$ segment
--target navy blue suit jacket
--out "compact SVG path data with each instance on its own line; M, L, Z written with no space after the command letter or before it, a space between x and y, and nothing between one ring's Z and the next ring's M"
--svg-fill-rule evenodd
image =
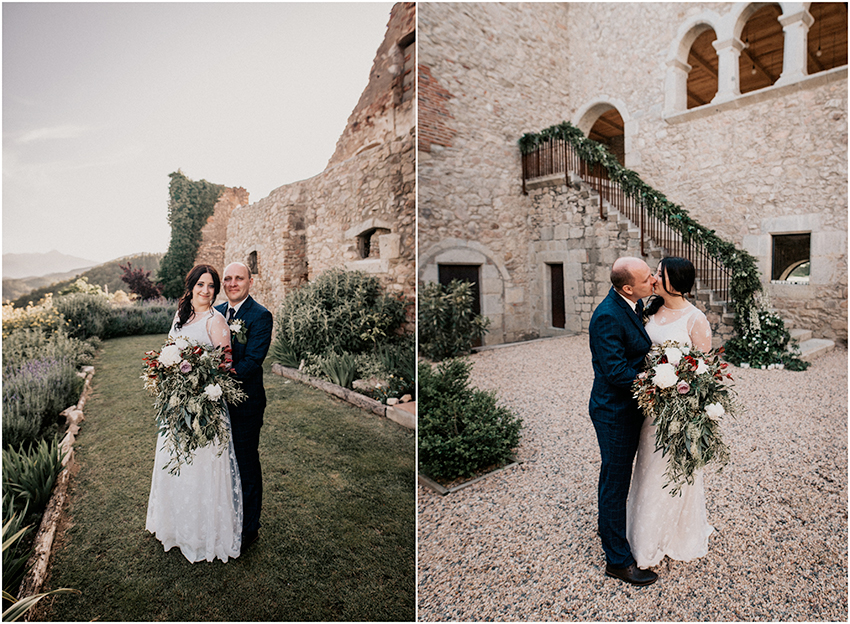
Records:
M590 413L592 418L608 422L623 418L637 417L642 418L636 401L632 395L631 385L643 368L644 360L652 345L651 340L645 330L642 322L628 304L612 287L604 301L594 311L589 328L594 379L590 400Z
M269 349L272 336L273 324L272 314L249 295L236 313L235 318L245 322L247 340L246 344L239 343L234 336L231 336L233 367L237 379L241 382L243 391L248 395L248 399L235 407L241 412L247 409L258 408L260 403L265 408L265 393L263 383L263 370L262 365ZM226 318L229 302L216 307Z

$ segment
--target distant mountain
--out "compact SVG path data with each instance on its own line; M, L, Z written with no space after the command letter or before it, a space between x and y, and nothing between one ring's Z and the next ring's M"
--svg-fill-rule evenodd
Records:
M68 255L54 250L47 253L24 253L20 254L8 253L2 255L2 278L7 279L16 279L45 276L54 273L68 273L74 271L81 272L101 263L96 261Z
M84 271L73 271L68 273L22 280L11 280L3 279L3 301L12 303L17 307L25 307L30 300L37 304L47 293L57 294L69 286L80 277L86 277L89 284L97 285L111 293L120 290L128 291L127 285L120 279L124 272L119 265L130 262L133 269L139 268L151 272L150 279L155 282L159 263L164 253L153 254L142 253L106 262Z

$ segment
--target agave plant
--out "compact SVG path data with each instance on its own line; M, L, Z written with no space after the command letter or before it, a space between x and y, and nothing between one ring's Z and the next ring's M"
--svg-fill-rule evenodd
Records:
M80 594L80 590L65 588L58 589L17 599L4 589L2 593L4 600L11 605L2 612L2 621L17 621L39 602L44 597L55 594ZM4 559L8 550L13 548L27 531L29 526L12 533L18 522L17 516L13 516L10 520L5 523L2 530L3 550Z
M60 450L58 442L55 438L51 443L42 440L27 453L24 449L23 443L17 452L13 447L2 451L3 488L18 501L18 506L28 502L30 511L38 514L44 510L49 500L54 483L61 470L65 453Z

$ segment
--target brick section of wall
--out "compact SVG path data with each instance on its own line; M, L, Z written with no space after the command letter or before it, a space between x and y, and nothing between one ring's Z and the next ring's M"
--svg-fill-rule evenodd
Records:
M453 96L432 76L430 68L424 65L419 65L418 70L419 88L418 99L418 117L419 147L420 151L430 152L432 143L450 148L452 139L457 133L447 120L454 118L446 107L445 102Z
M376 276L390 293L412 300L415 296L415 109L413 99L404 100L401 96L403 66L394 67L395 61L404 60L402 45L409 46L415 22L415 4L399 2L393 8L385 39L377 52L370 81L338 142L336 151L324 172L309 179L280 187L258 202L233 210L227 233L225 261L244 261L255 251L259 267L252 292L258 300L275 314L287 294L330 268L365 271ZM389 242L379 258L360 259L356 237L377 227L388 232Z
M226 188L218 200L211 215L201 231L201 243L195 260L195 264L210 264L222 272L224 268L225 248L227 237L227 229L233 209L249 204L249 193L242 187Z

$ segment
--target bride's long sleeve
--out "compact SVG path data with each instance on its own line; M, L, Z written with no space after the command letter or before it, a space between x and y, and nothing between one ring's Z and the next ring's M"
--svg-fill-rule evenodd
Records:
M704 352L708 352L711 348L712 342L712 334L710 324L704 314L695 312L693 315L694 321L688 331L691 342L694 347Z

